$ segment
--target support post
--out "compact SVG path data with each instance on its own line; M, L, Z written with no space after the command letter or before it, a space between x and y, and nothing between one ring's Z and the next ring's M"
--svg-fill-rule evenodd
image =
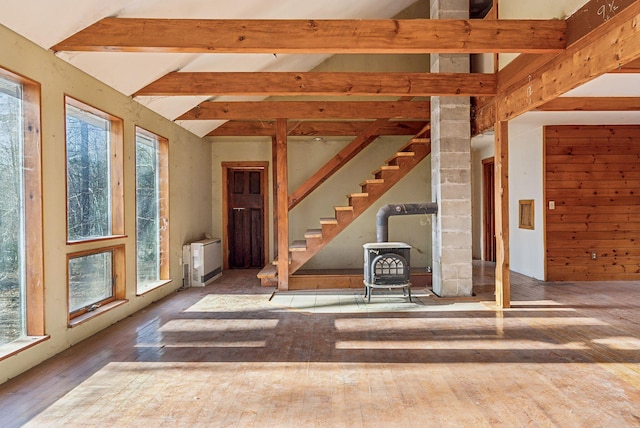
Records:
M284 291L288 290L289 264L289 252L288 248L289 244L288 229L288 174L287 151L287 119L278 118L276 121L276 191L277 200L276 211L278 221L277 228L277 239L278 261L277 267L278 277L278 290Z
M272 145L271 149L272 155L272 194L273 230L273 258L276 259L278 255L278 190L277 186L278 180L278 172L277 167L278 167L277 144L277 138L274 134L272 137Z
M495 161L495 218L496 240L496 260L495 283L496 304L500 308L510 308L510 266L509 243L509 199L508 195L509 191L508 182L508 122L504 121L497 121L495 127L495 153L494 157Z
M470 105L468 97L437 96L431 98L431 149L432 189L431 200L438 203L438 213L433 216L432 237L433 259L432 282L433 292L440 297L459 297L472 295L472 256L471 183ZM468 73L470 65L469 54L431 54L431 73ZM431 0L431 19L468 19L468 2L440 0Z

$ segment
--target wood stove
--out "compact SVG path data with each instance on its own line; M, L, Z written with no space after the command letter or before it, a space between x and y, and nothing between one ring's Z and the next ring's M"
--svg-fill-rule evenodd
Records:
M395 242L364 243L364 274L365 298L370 302L373 289L402 289L403 295L408 296L410 303L412 300L411 294L410 271L410 252L411 246L405 243Z

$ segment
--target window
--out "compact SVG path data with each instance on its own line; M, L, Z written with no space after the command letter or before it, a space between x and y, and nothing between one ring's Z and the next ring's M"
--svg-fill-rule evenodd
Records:
M67 197L67 238L71 242L99 239L124 234L123 219L122 162L122 124L121 120L67 97L66 110Z
M44 336L42 230L40 132L39 84L4 70L0 69L0 347L0 358L29 345L29 336ZM8 344L11 348L6 352Z
M136 234L137 252L137 274L138 294L161 284L169 278L168 247L168 141L154 134L138 128L136 132Z
M70 320L83 320L89 318L93 312L99 313L116 305L124 302L125 294L124 263L124 245L87 251L80 253L68 254L68 260L69 316Z

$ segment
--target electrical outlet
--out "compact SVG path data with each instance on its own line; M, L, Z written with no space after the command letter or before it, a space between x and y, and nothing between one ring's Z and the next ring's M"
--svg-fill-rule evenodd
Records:
M592 260L596 260L597 258L597 254L596 252L592 252L591 254L591 258Z

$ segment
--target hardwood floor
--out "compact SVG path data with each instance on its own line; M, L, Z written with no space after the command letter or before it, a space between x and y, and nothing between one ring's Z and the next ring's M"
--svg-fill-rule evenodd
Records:
M503 426L623 427L640 426L640 282L543 283L512 273L512 309L496 311L492 299L493 265L474 264L474 299L439 299L420 289L414 291L415 303L409 303L399 295L374 295L370 304L365 304L358 290L276 293L260 285L255 271L228 271L211 286L178 292L0 386L0 426L101 426L169 426L173 427L212 426L326 427Z

